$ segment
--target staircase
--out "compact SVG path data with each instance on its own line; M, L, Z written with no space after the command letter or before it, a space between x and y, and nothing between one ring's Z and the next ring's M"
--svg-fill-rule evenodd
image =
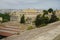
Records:
M10 36L18 33L19 31L19 27L15 26L11 26L8 25L4 26L0 26L0 35L6 36Z

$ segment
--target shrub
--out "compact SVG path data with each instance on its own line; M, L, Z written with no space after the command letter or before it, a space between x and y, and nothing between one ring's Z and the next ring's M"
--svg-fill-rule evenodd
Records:
M46 26L48 24L41 24L40 27Z
M47 14L43 15L45 14L41 15L43 16L37 15L35 22L36 27L40 27L42 24L46 24L45 25L49 23L49 20L48 16L44 16Z
M26 29L29 30L34 29L34 27L30 26Z
M37 16L35 20L35 23L36 27L40 27L38 26L41 25L41 19L40 14L38 15Z
M51 23L59 20L59 17L58 19L54 11L53 13L52 13L49 23L50 22Z

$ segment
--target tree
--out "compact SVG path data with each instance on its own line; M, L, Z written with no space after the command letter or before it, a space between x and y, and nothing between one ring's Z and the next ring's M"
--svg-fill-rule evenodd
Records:
M50 8L48 10L49 13L53 12L53 10L54 9Z
M45 16L46 14L45 15L44 14L41 16L40 15L37 15L36 20L35 20L35 25L36 25L36 27L44 26L44 25L48 24L49 20L48 16ZM43 16L44 15L44 16Z
M48 11L47 10L43 10L43 13L42 18L43 24L48 24L49 20L48 15Z
M25 21L25 17L23 13L23 17L22 15L20 23L23 23L24 25Z
M49 14L48 13L48 11L47 10L43 10L43 15Z
M48 16L43 16L41 17L42 21L42 24L48 24L49 23L49 19Z
M40 14L38 15L37 16L35 20L35 23L36 27L40 27L38 26L41 25Z
M51 23L59 20L59 17L58 19L54 11L53 13L52 13L49 23L50 22Z
M3 13L5 14L1 13L0 14L0 18L1 16L3 20L2 21L2 22L6 22L10 21L10 17L9 13Z
M10 17L9 13L5 13L4 15L3 13L3 22L5 22L10 21Z

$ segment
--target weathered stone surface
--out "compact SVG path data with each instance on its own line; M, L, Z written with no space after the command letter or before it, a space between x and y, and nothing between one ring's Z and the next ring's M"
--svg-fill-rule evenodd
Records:
M56 22L48 25L44 27L38 28L32 30L26 31L20 34L21 35L16 35L8 37L4 39L1 40L53 40L56 36L60 34L60 21L58 22Z

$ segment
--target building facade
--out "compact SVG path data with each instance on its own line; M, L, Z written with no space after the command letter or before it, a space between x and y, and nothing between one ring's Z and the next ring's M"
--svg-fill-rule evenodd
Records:
M11 16L10 20L13 21L20 22L22 16L24 13L26 23L30 23L30 22L35 20L35 19L38 14L42 14L43 12L43 10L35 9L21 9L23 10L19 10L11 12L10 16L11 14Z

